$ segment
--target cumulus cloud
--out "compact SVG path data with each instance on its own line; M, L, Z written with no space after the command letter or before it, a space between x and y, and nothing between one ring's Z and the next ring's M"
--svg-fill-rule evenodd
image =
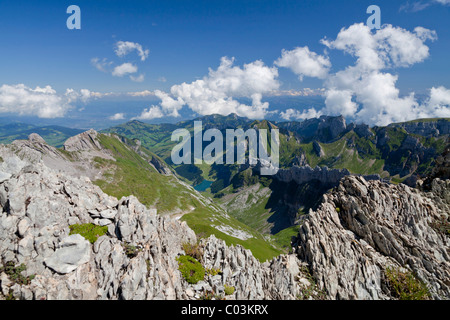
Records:
M0 113L12 113L20 115L37 116L40 118L55 118L64 116L72 107L71 103L79 100L86 102L91 96L90 90L84 89L78 92L72 89L67 89L63 95L58 95L56 91L50 86L32 88L28 87L23 84L11 85L4 84L0 88Z
M127 41L118 41L115 46L116 47L115 52L117 56L122 57L126 56L127 55L133 51L137 51L137 53L141 59L141 61L145 61L148 58L149 54L149 50L147 49L144 50L142 46L138 43Z
M113 115L108 118L110 120L116 121L120 120L124 120L125 118L125 117L124 113L117 113Z
M314 77L324 79L327 75L331 66L331 63L328 57L322 56L310 51L308 47L298 47L293 50L289 51L285 50L282 51L282 55L276 62L275 60L275 65L291 69L294 73L298 75L300 80L303 80L303 76Z
M430 91L430 95L428 99L425 103L427 107L428 114L421 115L425 118L433 116L440 117L450 117L450 89L446 89L445 87L441 86L437 88L433 87Z
M141 114L137 117L136 117L132 119L144 120L148 120L160 118L164 117L164 113L163 112L159 106L152 106L149 108L147 108L143 110Z
M279 83L276 78L278 77L278 71L276 67L266 67L262 61L256 61L243 65L243 67L234 66L234 58L223 57L219 66L216 70L210 69L208 75L191 83L184 83L172 86L169 93L159 91L155 91L155 95L162 99L158 109L152 108L145 111L158 115L160 112L167 116L171 116L175 117L179 116L179 110L185 105L198 114L203 115L215 114L228 115L232 113L251 118L262 118L267 114L267 110L270 105L266 102L262 102L262 94L275 90L279 88ZM250 98L253 104L247 105L239 102L235 99L244 97Z
M115 67L112 73L113 76L122 77L125 75L129 74L136 73L138 70L137 66L136 66L131 63L124 63L120 65Z
M369 27L361 23L342 29L338 34L335 40L322 39L321 43L330 49L342 51L356 58L355 64L332 74L328 73L324 78L325 96L325 108L316 112L331 115L341 115L352 118L358 122L363 122L373 125L384 125L394 122L405 121L423 117L441 116L448 113L448 102L447 98L448 90L442 87L431 89L429 102L421 104L416 100L414 92L402 96L396 86L398 75L390 74L387 70L406 67L422 62L429 57L429 49L425 42L437 40L436 32L422 27L417 27L411 32L402 28L385 25L382 29L372 32ZM287 54L284 50L279 61ZM290 64L286 64L289 68L293 69ZM315 114L311 111L311 115Z
M114 76L118 77L122 77L128 75L131 80L135 82L143 82L145 79L144 73L136 76L131 74L137 73L138 69L137 65L130 62L126 62L119 65L114 66L114 63L105 58L101 59L97 57L91 59L91 64L98 70L106 73L110 73ZM123 57L134 51L136 51L139 56L141 61L145 61L148 57L149 53L149 50L144 48L138 43L126 41L118 41L115 45L115 52L118 57Z

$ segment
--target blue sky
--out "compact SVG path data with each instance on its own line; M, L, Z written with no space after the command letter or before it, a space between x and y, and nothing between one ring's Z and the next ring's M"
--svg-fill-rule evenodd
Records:
M381 8L381 22L410 31L419 26L436 32L437 40L425 42L429 50L429 56L407 67L392 68L387 71L398 76L396 86L402 94L428 94L431 87L450 87L449 62L450 42L450 7L445 0L412 1L403 0L395 1L332 0L278 1L253 0L201 1L182 0L148 1L18 1L0 2L0 40L2 44L0 64L0 85L11 85L22 84L30 88L50 86L58 93L63 93L68 88L76 90L87 89L93 92L124 92L150 90L169 92L172 86L185 82L191 83L208 75L209 69L217 70L223 57L235 58L233 64L239 67L260 60L268 67L273 67L276 60L280 58L282 51L307 46L311 52L326 56L332 62L329 72L336 72L355 62L355 58L346 52L327 48L320 39L335 39L342 28L347 28L356 23L365 23L369 16L366 12L368 5L375 4ZM305 77L300 81L298 75L288 68L277 67L278 90L300 90L304 88L320 88L324 86L324 80L313 77ZM142 62L136 50L120 57L115 52L118 41L126 41L138 44L145 50L149 50L148 57ZM66 26L66 7L76 3L81 9L81 30L68 30ZM128 76L119 77L111 75L111 68L129 62L139 70L132 76L142 75L141 82L132 81ZM109 72L100 72L92 62L93 58L109 63Z

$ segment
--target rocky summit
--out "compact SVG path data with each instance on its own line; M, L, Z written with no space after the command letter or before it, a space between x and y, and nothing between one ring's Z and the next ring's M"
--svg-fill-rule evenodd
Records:
M294 299L298 291L295 278L290 269L299 270L297 260L287 263L285 256L263 265L242 247L226 247L225 242L212 237L202 241L204 266L216 270L221 270L220 274L210 275L197 283L191 285L182 278L176 258L185 254L182 244L197 243L196 235L184 222L159 216L155 210L149 210L132 196L118 200L105 194L87 178L75 178L48 168L43 163L29 164L13 155L2 154L3 158L24 166L0 184L0 249L3 268L0 277L1 296L19 299L198 299L207 292L225 293L225 285L235 288L232 297L246 299ZM71 226L84 224L106 227L105 234L100 236L92 243L79 234L71 234ZM18 281L5 266L25 266L20 275L23 281Z
M0 299L105 299L181 299L185 300L208 299L362 299L404 299L400 284L413 285L404 292L416 292L420 299L450 299L450 263L448 227L450 200L450 181L444 177L447 154L437 160L435 175L427 188L412 188L402 184L396 185L352 175L347 172L317 172L310 168L280 173L280 179L295 181L303 177L299 170L308 170L320 177L326 173L336 175L335 187L325 194L318 208L302 217L300 230L292 245L291 254L284 254L263 263L256 259L250 251L239 245L231 246L214 236L200 239L186 223L169 216L160 216L155 209L149 209L132 196L117 199L106 194L87 177L50 168L48 158L39 157L29 158L17 147L18 143L0 147ZM95 145L94 132L89 132L68 142L65 146L80 152L92 149L101 150L101 145ZM61 155L34 135L22 144L48 151L55 159Z

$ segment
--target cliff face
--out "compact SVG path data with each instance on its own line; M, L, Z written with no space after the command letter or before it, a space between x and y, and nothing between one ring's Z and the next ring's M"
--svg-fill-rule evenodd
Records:
M301 122L289 122L279 123L280 128L286 129L291 131L295 133L302 138L302 140L308 141L311 140L317 140L321 142L327 142L332 140L336 138L343 133L347 131L347 125L344 117L340 116L336 117L322 116L320 118L314 119L308 119Z
M350 175L350 172L346 169L329 169L326 167L316 167L313 169L309 166L297 167L299 166L295 166L288 169L280 169L274 177L279 180L287 183L293 181L300 184L313 180L317 180L327 186L336 186L339 182L344 176Z
M324 196L324 201L316 212L312 212L301 227L297 244L299 258L307 262L313 275L321 287L325 288L332 299L389 299L390 295L385 283L387 268L407 268L413 271L416 276L427 285L434 298L450 298L450 257L448 253L450 242L448 236L435 229L436 222L448 219L448 213L443 206L439 206L424 194L416 189L412 189L404 185L390 185L377 181L367 181L360 177L351 176L343 179L337 188ZM449 186L447 181L436 181L442 190Z
M428 137L436 137L440 135L446 135L450 134L450 122L446 119L435 119L437 120L418 121L414 121L403 123L395 124L391 124L390 127L400 127L405 129L409 133L416 134Z

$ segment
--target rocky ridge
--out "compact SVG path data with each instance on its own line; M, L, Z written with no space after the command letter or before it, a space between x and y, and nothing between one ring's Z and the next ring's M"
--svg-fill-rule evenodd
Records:
M196 235L185 223L171 218L158 216L155 210L149 210L132 196L118 200L105 194L86 177L75 178L48 168L41 162L34 164L23 162L18 157L1 153L2 157L24 165L18 172L12 173L10 178L0 183L0 243L1 265L14 264L27 266L21 276L31 279L27 284L14 283L4 271L0 275L0 296L23 299L197 299L210 290L218 294L223 293L225 284L235 287L235 293L228 298L257 299L294 299L299 291L297 279L290 270L299 270L295 258L291 264L283 256L269 263L262 264L252 256L251 252L239 246L227 247L224 242L213 237L203 240L205 267L222 269L221 275L209 276L195 285L188 284L179 272L176 257L184 254L183 243L196 243ZM107 227L107 233L101 236L92 244L78 234L70 234L70 225L87 223ZM135 249L131 256L128 250L129 246Z
M336 188L325 195L322 203L317 211L311 212L301 227L296 246L299 258L307 263L313 276L317 281L320 287L325 289L331 299L390 299L390 294L385 284L386 268L406 268L410 270L427 285L434 299L448 299L450 295L450 238L434 229L434 223L444 217L448 219L448 212L446 208L439 205L419 190L403 185L392 185L377 181L367 181L361 177L350 176L344 178ZM448 189L448 181L435 180L436 189Z

